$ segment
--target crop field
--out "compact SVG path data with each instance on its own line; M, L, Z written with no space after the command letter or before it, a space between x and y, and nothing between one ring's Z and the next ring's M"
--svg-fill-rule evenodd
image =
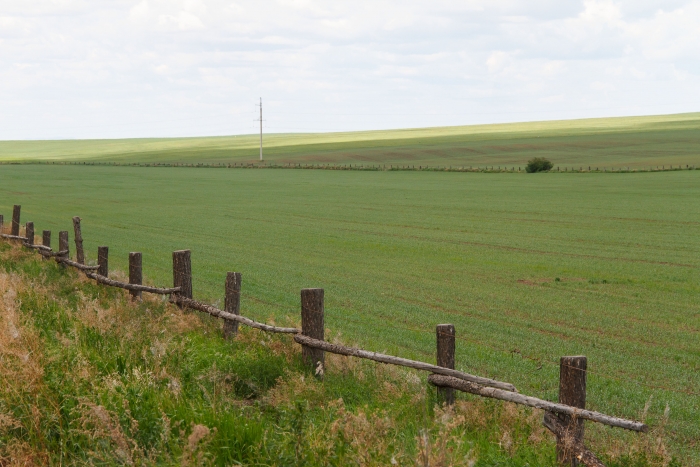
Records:
M422 129L308 134L273 134L264 136L265 161L274 163L368 164L442 166L523 166L527 160L535 156L549 157L556 166L574 168L585 166L642 168L666 165L700 166L700 113L688 114L466 126ZM63 141L0 141L0 161L81 161L163 163L229 163L256 162L258 158L258 134L226 137Z
M377 351L433 361L435 349L435 324L450 322L457 327L457 368L514 383L522 393L556 400L559 356L584 354L589 357L588 407L615 415L640 418L647 403L646 420L657 428L665 423L673 453L695 463L700 462L700 192L700 171L615 174L494 174L158 168L79 166L12 165L0 167L0 211L8 223L13 204L22 204L22 222L34 221L37 231L52 229L55 247L59 229L72 231L71 216L80 215L88 258L95 261L97 245L110 246L110 268L125 271L128 251L142 251L145 280L156 285L172 284L171 251L191 248L195 297L222 304L225 271L243 273L242 314L282 324L299 321L299 289L320 286L326 290L326 326L329 337ZM628 434L587 424L592 437L618 437L622 443Z

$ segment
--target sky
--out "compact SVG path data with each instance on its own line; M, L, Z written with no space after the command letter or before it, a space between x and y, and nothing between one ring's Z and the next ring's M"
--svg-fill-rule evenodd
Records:
M0 0L0 140L40 139L166 137L251 134L259 130L259 98L263 106L264 133L345 131L690 112L700 111L700 0L595 0L573 1L549 0L312 1L302 0Z

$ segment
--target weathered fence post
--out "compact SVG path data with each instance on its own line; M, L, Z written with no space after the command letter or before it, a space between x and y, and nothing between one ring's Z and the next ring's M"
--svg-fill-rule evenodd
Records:
M583 356L569 356L560 358L560 370L559 403L585 409L586 397L586 386L587 358ZM584 420L567 415L558 414L559 418L567 429L566 435L582 445L584 437ZM564 439L558 437L556 450L557 460L560 465L575 467L579 464L573 452L566 448L567 444Z
M186 298L193 298L192 289L191 262L191 254L190 250L179 250L173 252L173 281L174 287L180 287L180 291L176 295ZM179 308L183 308L181 304Z
M42 245L46 247L51 248L51 231L49 230L43 230L42 235ZM49 256L46 254L42 253L42 256L44 260L48 260Z
M129 252L129 283L132 284L142 285L142 254L139 252ZM135 291L131 290L130 293L132 297L132 300L136 301L141 299L142 295L142 291Z
M13 214L11 228L11 235L15 236L19 236L20 224L20 219L21 205L14 205L13 210Z
M241 273L228 271L225 284L225 311L236 315L240 315L240 301L241 279ZM239 325L238 321L224 320L223 331L224 339L230 340L236 336Z
M65 258L70 258L69 247L69 242L68 231L59 231L59 252L63 251L67 252L61 257ZM61 262L60 266L64 268L67 266Z
M34 245L34 236L35 238L34 230L34 226L33 222L27 222L25 225L25 236L26 240L25 243L29 245Z
M108 278L108 246L98 246L98 267L97 274Z
M319 340L324 340L324 290L317 288L301 289L301 307L302 335ZM324 351L306 346L302 346L302 357L305 363L313 368L317 376L322 378L324 369Z
M76 247L76 261L81 264L85 264L84 252L83 247L83 241L81 231L80 221L81 221L80 217L76 216L73 217L74 233L75 238L74 239Z
M4 225L4 215L0 214L0 233L3 233Z
M455 327L451 324L440 324L436 326L437 346L437 365L444 368L455 369ZM455 401L455 394L453 388L438 387L438 401L447 405L453 405Z

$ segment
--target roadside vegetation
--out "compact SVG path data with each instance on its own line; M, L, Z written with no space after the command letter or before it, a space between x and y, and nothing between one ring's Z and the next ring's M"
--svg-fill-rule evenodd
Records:
M123 291L99 286L18 246L1 242L0 251L0 465L157 465L344 466L348 465L489 466L554 465L553 438L540 425L542 413L507 404L460 395L455 409L440 409L423 375L389 366L329 355L325 378L321 383L301 365L299 348L286 336L272 336L243 327L235 341L223 341L219 322L199 314L183 312L157 296L134 304ZM625 440L614 436L598 437L596 450L614 466L680 466L666 451L663 427L657 427L651 434Z

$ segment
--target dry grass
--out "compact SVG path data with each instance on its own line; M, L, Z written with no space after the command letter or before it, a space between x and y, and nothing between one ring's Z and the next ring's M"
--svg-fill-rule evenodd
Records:
M20 419L9 410L15 404L31 405L31 401L44 389L43 378L42 350L40 341L31 326L25 323L25 317L18 313L18 294L26 290L29 285L26 280L16 274L0 272L0 360L0 402L0 433L39 430L44 414L33 406L26 418ZM46 454L39 449L20 439L11 439L5 448L0 450L0 464L17 465L39 465L47 460ZM10 249L10 257L15 259L19 256L15 249Z
M591 446L602 446L604 452L608 458L618 460L633 457L643 457L650 460L649 464L658 467L667 467L675 462L667 447L667 430L670 413L667 404L661 422L653 427L649 432L644 434L632 433L619 433L609 428L594 424L587 424L587 438L592 440ZM640 417L641 421L646 418L646 412L651 402L651 398Z
M118 415L102 406L86 401L78 406L77 410L78 414L77 421L78 428L73 431L88 437L92 446L99 445L96 440L106 440L111 444L107 452L114 453L121 462L127 465L134 465L134 459L142 458L143 454L135 441L127 436L122 429ZM91 451L92 457L101 458L106 461L111 457L95 451ZM132 417L131 424L135 423Z
M205 462L206 456L205 446L206 447L206 439L211 435L211 430L203 425L198 424L193 425L191 433L187 438L187 443L185 447L185 451L182 457L182 466L201 465Z

